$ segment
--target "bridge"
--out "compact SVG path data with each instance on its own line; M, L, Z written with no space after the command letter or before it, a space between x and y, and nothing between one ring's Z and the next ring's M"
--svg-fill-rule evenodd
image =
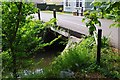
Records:
M83 35L89 35L88 28L84 25L86 24L82 22L83 16L74 16L71 14L58 14L58 12L56 17L57 21L57 25L66 30L67 32L69 29L69 34L73 36L78 37L78 38L81 37L81 33ZM115 27L109 28L110 25L114 23L112 20L104 19L99 19L102 25L102 27L98 27L100 26L96 25L97 30L98 29L102 29L103 33L103 36L107 36L106 37L110 38L110 43L111 41L112 46L116 47L120 49L120 41L119 41L120 39L119 34L120 28L113 28ZM40 11L41 19L42 21L46 22L50 20L52 17L53 19L53 15L51 11L51 13L41 12ZM38 14L34 14L35 18L38 19ZM68 35L67 33L63 32L64 33L67 35Z

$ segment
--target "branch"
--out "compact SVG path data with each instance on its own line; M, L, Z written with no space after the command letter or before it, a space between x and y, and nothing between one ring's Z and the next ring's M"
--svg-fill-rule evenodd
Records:
M15 31L13 39L13 42L16 38L16 36L19 26L21 17L22 7L22 3L21 1L18 8L19 10L17 16L18 16L17 19Z
M10 47L13 61L12 64L13 62L13 68L14 66L13 71L13 77L17 80L17 65L16 58L16 54L14 50L15 49L13 45L13 42L15 42L16 37L19 26L21 17L22 6L22 2L21 1L18 7L17 5L19 12L18 10L17 19L14 35L13 33L13 40L10 44Z

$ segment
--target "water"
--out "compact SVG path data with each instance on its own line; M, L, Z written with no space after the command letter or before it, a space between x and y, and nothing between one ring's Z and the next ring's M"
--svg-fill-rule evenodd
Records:
M26 75L37 74L43 74L43 69L37 69L34 71L28 70L24 70L23 73L26 77Z
M61 41L65 41L61 39L61 40L58 41L50 46L43 48L46 50L44 51L38 51L36 55L34 55L35 64L36 63L40 62L40 64L32 68L35 68L33 70L27 69L23 70L22 75L27 76L31 75L32 73L32 75L37 74L43 74L44 72L44 68L48 67L48 65L49 67L51 63L54 59L56 57L61 54L61 53L64 49L66 45L60 44L58 43Z
M44 72L44 68L49 66L54 59L56 57L60 54L57 54L61 52L55 50L52 50L48 51L43 52L45 51L38 52L35 56L34 59L37 65L37 62L41 61L42 62L38 65L33 67L33 69L26 69L19 73L18 72L19 76L18 78L20 78L24 76L27 76L37 74L43 74Z

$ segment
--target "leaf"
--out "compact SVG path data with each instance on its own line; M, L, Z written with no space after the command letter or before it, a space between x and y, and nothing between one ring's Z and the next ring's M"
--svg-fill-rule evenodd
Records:
M90 33L91 32L96 30L95 26L91 26L89 29Z
M50 23L53 23L57 21L57 19L56 18L52 18L51 20L50 18Z
M88 23L86 23L87 28L90 24Z
M83 13L85 16L88 15L89 15L89 11L88 10Z
M101 23L102 22L98 21L99 26L101 27Z
M83 23L85 20L85 18L83 18L82 21Z
M109 6L108 4L105 10L107 13L110 13L110 10L112 10L112 7L110 3Z
M98 19L97 21L96 19L95 24L99 24L97 25L101 26L101 23Z
M115 24L112 24L108 27L110 28L115 26Z

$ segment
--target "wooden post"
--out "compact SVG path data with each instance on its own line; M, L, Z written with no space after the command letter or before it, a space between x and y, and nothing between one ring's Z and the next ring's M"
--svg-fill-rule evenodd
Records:
M53 9L53 17L56 18L56 11L57 10ZM54 21L55 27L57 25L56 21L55 23Z
M40 10L38 8L38 16L39 20L41 20L40 15Z
M79 10L77 10L77 16L79 16Z
M101 52L101 39L102 33L102 29L98 29L98 38L97 42L98 40L97 49L97 64L100 64Z
M81 16L83 16L83 6L81 9Z

